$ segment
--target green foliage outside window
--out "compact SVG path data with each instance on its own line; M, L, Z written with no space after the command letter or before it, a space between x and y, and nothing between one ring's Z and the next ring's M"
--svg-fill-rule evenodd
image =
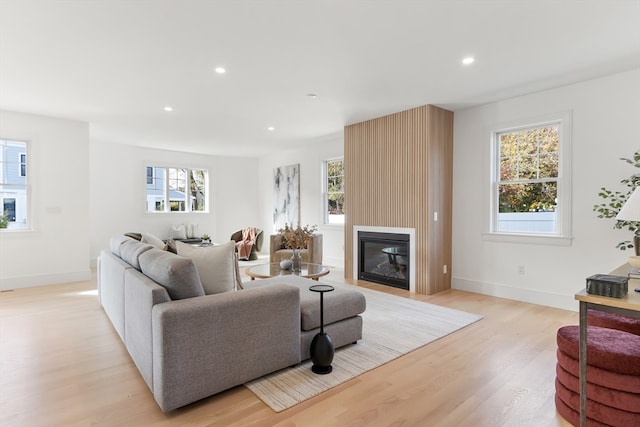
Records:
M327 190L328 196L328 209L330 215L340 215L344 214L344 160L337 160L328 162L327 163L327 179L328 186Z
M557 202L558 157L559 147L559 125L554 125L535 128L506 132L498 134L500 155L499 174L500 180L498 189L499 197L499 212L503 213L512 212L530 212L555 211Z

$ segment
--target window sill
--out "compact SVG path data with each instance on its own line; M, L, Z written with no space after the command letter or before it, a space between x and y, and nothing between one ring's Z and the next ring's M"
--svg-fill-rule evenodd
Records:
M572 241L572 237L551 235L514 234L504 233L482 233L482 240L489 241L507 243L515 243L534 244L554 246L571 246Z

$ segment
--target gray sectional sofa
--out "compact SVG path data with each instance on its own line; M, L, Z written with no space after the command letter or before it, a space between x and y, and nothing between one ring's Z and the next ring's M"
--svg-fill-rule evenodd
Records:
M167 412L272 372L295 365L309 357L309 345L319 326L319 295L307 290L315 282L298 277L283 277L245 283L243 290L206 295L194 263L191 259L155 248L124 236L111 238L110 249L101 251L98 264L98 288L100 302L161 409ZM325 295L324 309L325 329L332 337L336 348L356 342L362 338L362 318L358 315L364 311L366 303L363 294L345 287Z

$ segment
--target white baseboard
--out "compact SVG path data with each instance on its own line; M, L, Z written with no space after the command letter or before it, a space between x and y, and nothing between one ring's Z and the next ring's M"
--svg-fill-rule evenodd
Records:
M336 268L344 268L344 258L338 257L330 257L324 256L322 261L323 265L325 265Z
M89 269L85 271L61 273L56 274L18 277L14 278L6 278L0 279L0 291L48 285L64 283L90 280L92 276L92 271Z
M578 311L578 302L574 299L574 295L567 295L520 288L504 285L500 285L453 277L451 284L453 289L476 293L541 305L573 311Z

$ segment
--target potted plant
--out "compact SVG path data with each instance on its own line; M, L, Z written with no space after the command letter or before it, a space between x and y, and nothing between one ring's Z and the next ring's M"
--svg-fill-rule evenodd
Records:
M202 240L202 244L207 245L211 244L211 240L210 236L206 233L204 233L201 238Z
M282 242L284 247L293 251L293 255L291 259L291 270L294 272L300 272L302 263L300 251L307 248L308 244L313 237L314 234L317 229L317 226L308 226L302 227L298 226L294 228L285 223L285 227L280 229L279 233L282 237Z
M640 171L620 181L627 189L624 191L613 191L602 187L597 195L606 201L600 204L594 205L593 210L598 213L598 218L615 218L636 187L640 186ZM637 233L640 229L640 222L636 221L627 221L617 220L612 227L616 229L625 229ZM633 159L621 158L620 159L640 170L640 149L633 154ZM616 247L621 250L632 249L634 246L632 241L628 240L617 244ZM640 248L636 248L637 254Z

